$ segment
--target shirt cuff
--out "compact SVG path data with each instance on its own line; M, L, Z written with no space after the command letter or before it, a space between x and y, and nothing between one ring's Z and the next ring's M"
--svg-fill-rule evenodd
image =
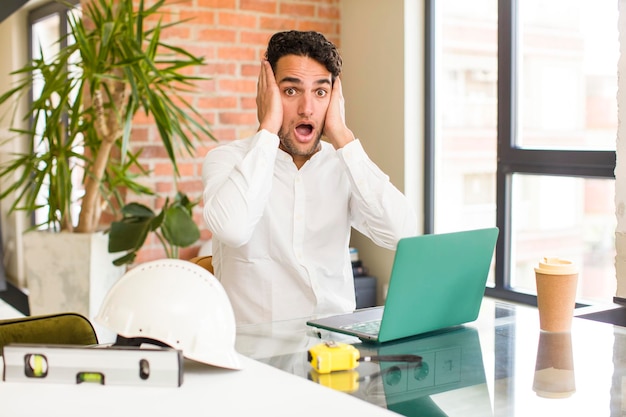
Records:
M341 148L337 150L338 154L347 162L351 162L365 159L369 159L359 139L355 137L355 139L347 144Z
M272 133L264 129L262 129L255 134L253 141L253 146L255 147L259 146L266 147L270 147L277 148L279 145L279 140L278 135Z

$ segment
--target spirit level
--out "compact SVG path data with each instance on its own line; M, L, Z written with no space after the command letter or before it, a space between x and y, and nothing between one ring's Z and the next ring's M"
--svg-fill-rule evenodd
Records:
M103 385L174 386L181 386L183 379L183 358L182 351L168 348L149 348L126 346L122 347L114 346L103 347L93 346L22 344L9 344L3 348L4 367L3 380L9 382L62 383L72 384L87 383L95 383Z

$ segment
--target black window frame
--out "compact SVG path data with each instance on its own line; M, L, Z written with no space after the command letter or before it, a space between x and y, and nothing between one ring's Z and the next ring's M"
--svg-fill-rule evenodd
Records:
M520 0L498 0L498 37L497 126L496 225L500 230L495 253L495 286L487 287L484 294L502 299L536 306L536 295L516 291L511 285L511 249L512 178L515 173L563 176L581 178L594 178L615 179L616 151L555 150L551 149L526 149L516 146L517 124L517 81L519 75L517 69L518 37L518 7ZM424 233L434 233L435 169L435 118L437 93L435 89L436 73L436 0L425 0L425 71L424 88L425 92L424 161Z

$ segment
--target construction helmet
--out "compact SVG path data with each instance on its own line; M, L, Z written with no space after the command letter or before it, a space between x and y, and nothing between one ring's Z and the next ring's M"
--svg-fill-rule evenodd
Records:
M177 259L162 259L141 264L128 271L114 284L107 294L97 315L94 320L125 338L139 338L158 342L182 351L185 358L211 365L232 369L241 369L238 353L234 349L236 333L234 314L229 300L225 291L219 282L209 271L194 263Z

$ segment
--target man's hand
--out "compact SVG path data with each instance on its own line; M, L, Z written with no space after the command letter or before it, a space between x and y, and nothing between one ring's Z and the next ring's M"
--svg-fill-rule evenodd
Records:
M339 149L355 139L353 132L348 128L345 122L345 101L343 96L340 77L337 77L334 82L329 105L327 110L324 130L324 134L335 148L335 149Z
M257 86L257 95L256 99L257 109L257 114L260 125L258 130L265 129L272 133L277 134L281 127L283 117L282 102L280 96L280 92L271 66L267 60L261 62L261 68Z

